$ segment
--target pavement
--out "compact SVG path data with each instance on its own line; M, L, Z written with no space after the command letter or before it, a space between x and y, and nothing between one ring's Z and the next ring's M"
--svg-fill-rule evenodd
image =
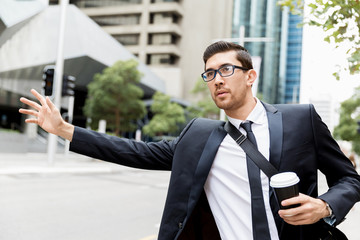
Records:
M36 174L60 174L64 173L81 174L108 173L112 173L121 172L125 167L91 158L73 153L66 154L62 153L57 153L52 161L49 161L46 153L0 153L0 175Z
M47 139L39 135L35 138L29 138L24 134L0 131L0 175L31 174L43 174L66 173L93 174L91 173L111 173L118 172L125 168L125 167L91 158L67 151L65 151L64 142L61 138L58 138L57 152L54 155L53 159L49 160L47 153Z

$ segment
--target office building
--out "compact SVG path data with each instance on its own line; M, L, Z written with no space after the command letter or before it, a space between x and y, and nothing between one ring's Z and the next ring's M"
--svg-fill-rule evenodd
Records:
M164 81L166 85L166 93L173 97L190 101L194 97L190 93L203 70L202 54L206 46L216 39L231 37L232 0L158 0L70 0L70 3L75 5L124 46ZM49 4L57 4L59 0L51 0Z
M292 15L285 9L283 12L277 4L275 0L234 0L234 7L232 29L232 38L240 38L240 27L244 25L245 31L245 38L267 38L267 41L255 40L245 41L245 46L253 56L260 56L262 60L259 75L258 96L265 101L272 103L290 103L299 101L302 40L302 29L297 27L297 23L301 22L301 17Z
M0 36L0 109L1 123L0 127L18 129L22 130L24 124L23 117L18 111L21 104L19 100L20 96L34 97L30 94L30 89L33 88L42 93L42 78L44 66L56 64L59 36L60 14L60 6L49 6L41 1L24 1L5 0L0 9L0 18L3 26ZM87 84L92 81L94 74L99 73L105 68L120 60L136 59L136 57L102 29L81 11L74 5L67 7L66 21L64 35L64 45L62 53L64 61L64 74L76 77L74 116L74 124L86 127L86 117L81 114L87 92ZM137 68L144 74L139 85L144 91L144 99L150 99L155 91L165 92L165 83L144 64L140 62ZM67 97L64 97L60 107L64 110L68 108ZM24 8L28 11L18 11Z

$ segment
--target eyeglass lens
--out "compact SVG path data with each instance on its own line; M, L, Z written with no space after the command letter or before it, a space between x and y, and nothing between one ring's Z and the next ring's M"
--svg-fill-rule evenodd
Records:
M228 65L222 67L217 70L210 70L204 73L203 76L203 77L205 81L209 81L215 78L216 74L217 71L222 77L226 77L232 75L234 71L234 66Z

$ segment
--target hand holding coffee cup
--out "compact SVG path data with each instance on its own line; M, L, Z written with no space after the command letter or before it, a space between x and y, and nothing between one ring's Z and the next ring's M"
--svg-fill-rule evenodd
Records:
M280 173L276 174L270 178L270 186L274 189L277 200L281 209L287 209L292 208L297 206L299 205L283 206L281 204L281 202L286 199L294 197L299 195L299 193L298 184L300 180L296 174L297 173L291 172L282 172L284 173Z

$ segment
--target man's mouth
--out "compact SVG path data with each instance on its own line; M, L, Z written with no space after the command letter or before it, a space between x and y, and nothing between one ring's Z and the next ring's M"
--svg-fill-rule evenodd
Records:
M216 92L216 96L223 96L229 92L222 90L220 90Z

